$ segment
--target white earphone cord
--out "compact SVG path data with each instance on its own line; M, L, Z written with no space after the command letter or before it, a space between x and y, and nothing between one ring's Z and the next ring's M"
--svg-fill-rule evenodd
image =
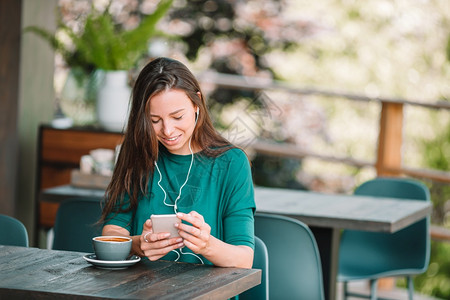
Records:
M167 206L171 206L175 208L174 209L175 214L178 212L177 207L177 201L180 199L183 187L187 184L194 159L194 155L193 151L191 147L191 141L192 135L189 140L189 144L188 144L191 155L191 160L185 182L182 184L179 190L179 194L175 200L174 204L170 204L166 203L167 194L163 187L160 184L162 180L162 175L158 166L156 162L155 163L156 168L159 174L160 178L157 184L161 189L163 191L164 195L163 203ZM170 250L177 254L177 258L174 260L177 261L180 259L182 253L184 256L185 254L192 255L199 259L202 264L204 264L203 260L197 255L193 253L185 252L182 251L182 248L180 248L180 254L179 252L175 250ZM197 123L197 119L196 118L195 124Z
M174 209L175 214L178 212L177 207L177 201L180 199L183 187L187 184L192 166L193 165L194 155L191 146L191 138L189 141L189 149L191 153L191 160L186 179L179 189L179 193L173 204L166 203L167 195L166 191L164 189L160 184L162 180L162 175L159 168L157 163L155 161L155 165L160 177L160 178L157 184L161 189L163 191L164 195L163 203L167 206L171 206L175 208Z

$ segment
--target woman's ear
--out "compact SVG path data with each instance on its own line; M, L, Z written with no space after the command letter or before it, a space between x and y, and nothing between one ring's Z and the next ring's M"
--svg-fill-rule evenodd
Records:
M197 106L196 111L196 121L197 121L199 114L199 106ZM201 101L201 94L198 90L197 94Z
M199 106L197 106L195 116L195 122L197 122L199 114Z

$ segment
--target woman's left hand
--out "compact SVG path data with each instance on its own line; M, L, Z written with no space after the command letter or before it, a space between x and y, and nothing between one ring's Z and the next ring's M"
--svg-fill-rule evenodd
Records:
M192 225L182 223L177 226L178 227L180 236L184 239L184 245L192 251L193 253L201 255L214 265L224 267L228 267L251 268L253 260L253 250L251 247L242 245L231 245L211 235L211 228L209 224L205 223L203 216L195 211L191 211L190 213L177 213L177 217Z
M180 236L184 239L184 243L186 247L187 247L195 253L205 255L209 246L211 227L205 222L203 216L195 211L191 211L191 212L187 214L183 213L177 213L178 218L192 224L192 226L182 223L178 225Z

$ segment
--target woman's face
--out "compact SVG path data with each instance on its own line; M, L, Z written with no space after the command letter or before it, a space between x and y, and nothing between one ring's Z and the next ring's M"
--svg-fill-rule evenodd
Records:
M163 91L157 94L150 99L150 115L153 127L159 142L167 148L170 153L181 155L185 155L190 154L189 145L189 140L192 135L195 125L195 116L196 108L193 103L188 97L184 91L175 89L170 89L172 90Z

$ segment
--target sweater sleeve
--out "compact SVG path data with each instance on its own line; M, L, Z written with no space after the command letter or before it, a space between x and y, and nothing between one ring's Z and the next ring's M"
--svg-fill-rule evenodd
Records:
M127 230L131 233L132 233L132 223L133 213L132 211L128 209L130 205L129 195L125 195L122 204L118 204L116 205L114 210L108 215L104 224L105 225L116 225L121 227Z
M254 190L251 172L250 164L244 152L239 149L234 149L229 162L228 175L226 178L226 202L225 213L223 217L224 231L224 241L230 244L237 245L245 245L254 248L254 215L256 208L254 198Z

